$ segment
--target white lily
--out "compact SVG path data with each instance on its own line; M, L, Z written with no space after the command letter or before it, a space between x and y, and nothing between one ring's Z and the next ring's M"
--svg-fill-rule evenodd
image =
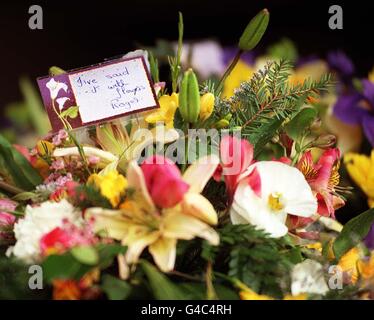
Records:
M287 215L290 214L303 217L309 217L316 213L317 209L317 202L313 194L311 189L304 176L298 169L282 163L274 161L263 161L254 164L248 168L247 174L251 173L253 170L257 170L260 182L260 191L259 193L252 189L247 178L243 179L239 184L234 195L234 199L230 213L233 224L241 224L250 223L257 227L266 231L272 237L283 237L288 231L286 224Z

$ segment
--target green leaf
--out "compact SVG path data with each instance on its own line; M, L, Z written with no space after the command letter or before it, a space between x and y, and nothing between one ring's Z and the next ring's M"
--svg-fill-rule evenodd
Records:
M334 255L337 260L345 254L349 250L358 244L369 232L371 226L374 222L374 207L362 213L356 217L352 219L347 223L346 223L341 232L335 240L333 246Z
M25 157L20 153L0 134L0 156L6 171L11 177L16 186L27 191L31 190L42 183L42 179L38 172L34 169Z
M33 126L37 130L38 135L42 136L47 134L50 129L50 124L42 103L40 97L39 93L32 84L28 78L20 78L20 89L24 98L25 102L25 106L29 117Z
M154 297L159 300L183 300L187 298L183 293L181 289L179 288L172 282L163 274L157 270L158 269L148 262L143 259L140 264L148 279L150 287L151 287Z
M317 111L313 108L304 108L289 122L285 129L287 133L293 140L297 140L300 136L307 129L317 116Z
M101 287L102 289L106 294L110 300L125 300L130 294L132 289L131 285L127 282L107 274L102 277L102 283Z
M60 115L64 118L68 117L72 119L74 119L78 116L79 112L79 107L77 106L72 106L62 112Z
M152 78L155 83L159 82L159 72L158 61L155 57L151 51L148 51L149 55L149 59L151 74Z
M12 199L13 200L17 202L24 201L33 200L31 199L35 199L39 196L35 193L31 192L23 192L14 196Z
M62 255L51 255L46 258L42 264L43 271L43 275L47 282L50 283L55 279L73 279L78 280L82 278L93 266L83 265L70 254L72 253L66 253Z
M109 267L112 264L113 260L117 255L126 253L127 247L123 246L119 244L99 244L97 247L99 255L99 265L100 269L105 269Z
M243 33L239 41L239 49L247 51L252 50L259 42L263 36L267 28L269 21L269 13L267 9L264 9L258 13L249 23Z
M90 246L78 246L71 249L71 253L74 258L81 263L87 265L96 265L99 261L99 256L97 251L94 247Z

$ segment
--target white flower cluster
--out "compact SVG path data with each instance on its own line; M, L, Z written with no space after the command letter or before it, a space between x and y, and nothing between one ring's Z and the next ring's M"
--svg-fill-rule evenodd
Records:
M45 234L62 225L65 219L72 223L78 224L82 222L81 212L76 209L67 200L63 200L59 203L48 201L40 204L40 206L27 206L25 212L24 218L19 220L15 225L14 228L15 237L17 241L14 247L8 249L7 255L13 255L26 263L32 263L37 262L40 258L41 251L40 248L40 240Z

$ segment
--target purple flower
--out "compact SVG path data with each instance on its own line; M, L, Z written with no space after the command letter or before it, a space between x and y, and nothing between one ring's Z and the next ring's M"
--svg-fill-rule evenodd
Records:
M225 65L229 65L234 58L238 50L236 47L227 47L223 48L223 62ZM248 64L249 65L254 65L255 61L255 56L253 52L252 51L250 52L244 52L241 56L241 60Z
M350 78L353 74L355 70L354 66L352 62L345 53L344 53L340 51L335 51L328 53L327 58L327 59L330 69L331 69L339 74L343 79Z
M364 242L368 249L373 250L374 248L374 225L373 223L369 232L364 241Z
M368 140L374 148L374 84L368 80L364 79L362 82L362 93L351 89L350 91L341 94L333 108L334 114L342 121L348 124L355 125L361 125Z

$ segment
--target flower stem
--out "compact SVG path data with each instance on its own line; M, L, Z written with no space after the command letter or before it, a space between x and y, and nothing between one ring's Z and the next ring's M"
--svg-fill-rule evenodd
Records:
M224 83L226 79L230 74L238 62L240 58L244 51L240 49L239 49L236 54L234 58L220 80L217 87L217 95L219 95L221 93Z

